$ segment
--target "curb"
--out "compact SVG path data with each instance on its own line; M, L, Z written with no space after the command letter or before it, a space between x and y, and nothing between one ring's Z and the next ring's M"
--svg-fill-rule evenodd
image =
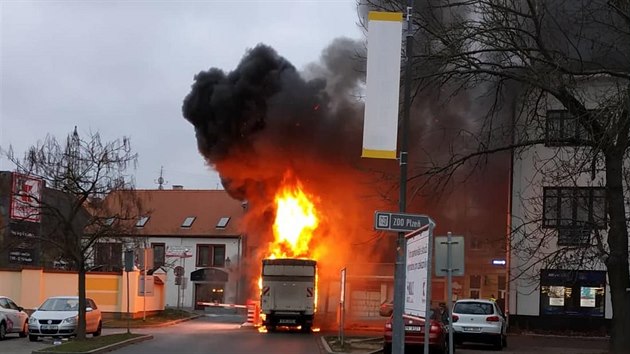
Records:
M32 354L99 354L111 351L133 344L141 342L148 340L153 339L153 335L143 335L138 337L129 339L121 342L116 343L89 351L83 352L75 352L69 353L44 349L33 351L32 350Z
M169 326L199 318L200 317L205 316L203 315L193 315L193 316L181 319L171 321L157 324L150 324L139 326L132 326L131 328L135 329L148 328L155 328ZM128 327L124 326L120 326L112 327L105 326L102 328L117 329L121 329L119 328L125 329Z
M579 338L580 340L595 341L609 341L610 337L606 336L602 336L598 337L595 336L591 337L586 337L578 335L560 335L550 334L528 333L508 333L508 336L525 336L530 337L553 338Z
M327 353L332 354L351 354L348 352L336 352L331 349L325 338L325 336L321 336L320 339L322 343L322 345ZM382 353L383 349L381 349L383 348L371 351L362 352L362 354L373 354ZM369 340L373 339L373 337L367 338L367 336L365 340Z

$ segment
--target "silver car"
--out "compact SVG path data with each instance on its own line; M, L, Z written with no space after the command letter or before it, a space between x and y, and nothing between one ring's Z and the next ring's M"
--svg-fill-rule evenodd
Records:
M8 333L18 333L20 337L25 337L28 333L28 319L29 317L27 313L23 311L23 308L18 306L8 297L0 296L0 340L3 340Z
M32 314L29 320L29 339L32 341L37 341L39 337L67 337L76 335L78 319L79 298L76 296L68 297L50 297ZM92 299L86 298L86 333L98 336L101 334L102 322L101 313Z

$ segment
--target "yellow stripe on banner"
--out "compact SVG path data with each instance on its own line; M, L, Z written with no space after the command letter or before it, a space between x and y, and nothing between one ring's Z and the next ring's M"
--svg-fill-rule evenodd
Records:
M370 11L368 15L368 20L385 21L395 21L402 22L402 13L400 12L384 12Z
M373 158L394 159L396 159L396 151L384 150L377 150L367 149L363 148L362 153L362 157Z

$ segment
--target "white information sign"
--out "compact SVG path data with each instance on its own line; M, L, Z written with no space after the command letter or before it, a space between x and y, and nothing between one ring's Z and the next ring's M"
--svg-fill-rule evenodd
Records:
M426 292L428 273L428 253L429 235L430 231L427 226L427 229L414 236L407 239L407 252L405 273L406 277L405 302L404 313L407 314L421 317L425 317L427 296Z

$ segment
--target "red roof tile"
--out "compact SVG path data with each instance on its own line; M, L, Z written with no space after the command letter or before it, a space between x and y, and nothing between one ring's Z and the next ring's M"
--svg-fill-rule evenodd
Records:
M242 218L246 211L241 202L232 198L223 190L133 190L142 205L142 214L147 214L150 218L142 228L136 228L137 235L143 236L206 237L210 236L235 237L241 234L239 226ZM190 228L180 227L187 217L196 217ZM225 228L216 228L222 217L229 217L230 219Z

